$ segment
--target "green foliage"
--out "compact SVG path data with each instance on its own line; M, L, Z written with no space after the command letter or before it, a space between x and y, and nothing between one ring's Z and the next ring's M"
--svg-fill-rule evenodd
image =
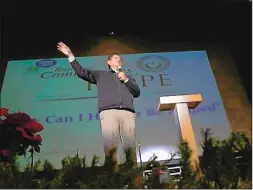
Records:
M193 172L191 168L190 158L191 154L192 151L190 149L187 142L185 141L181 141L179 145L179 149L181 154L180 164L182 167L181 179L178 183L178 188L181 189L196 188L194 189L200 188L200 185L196 179L197 179L197 173Z
M181 180L177 181L170 180L166 183L160 184L158 171L165 168L167 163L162 165L156 160L157 158L155 155L147 162L143 164L143 167L136 167L134 160L135 155L133 150L128 150L125 163L119 166L115 162L113 157L115 152L114 151L107 157L103 166L98 166L99 157L94 156L90 165L87 164L85 156L81 157L77 154L72 157L68 156L62 160L62 170L56 170L49 160L45 160L43 164L40 160L35 162L31 169L31 164L27 164L27 166L23 172L20 171L16 156L10 163L0 162L0 188L22 188L45 189L52 188L56 189L61 188L88 188L93 189L112 188L118 189L126 188L131 189L135 188L164 189L170 188L175 189L200 188L252 188L251 174L252 168L252 148L249 140L241 133L233 133L226 139L220 140L211 136L211 131L207 129L202 131L202 142L203 154L200 158L199 170L193 172L190 166L190 159L191 151L188 146L187 142L180 142L179 147L181 155L180 164L182 167ZM146 177L142 177L143 170L152 170L151 176ZM118 171L113 169L118 166Z
M12 169L11 165L8 164L8 165L4 163L1 163L0 168L1 173L0 174L0 188L19 188L14 185L17 185L12 182L15 180L15 177L13 173L12 174Z
M211 186L210 184L216 188L237 188L240 180L247 180L251 179L252 163L252 148L250 143L243 133L231 133L228 139L221 140L211 137L210 128L202 132L203 140L202 146L203 150L203 154L200 161L200 166L204 174L203 181L208 181L209 187ZM239 158L241 158L241 163L239 163Z

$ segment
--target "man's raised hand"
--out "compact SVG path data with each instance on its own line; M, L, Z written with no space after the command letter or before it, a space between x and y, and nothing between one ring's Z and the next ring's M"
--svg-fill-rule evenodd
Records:
M73 57L73 54L69 47L62 42L59 42L57 45L57 49L61 52L68 57Z

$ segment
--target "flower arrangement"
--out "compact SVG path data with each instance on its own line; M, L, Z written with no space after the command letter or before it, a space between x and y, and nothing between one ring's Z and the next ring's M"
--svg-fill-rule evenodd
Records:
M20 155L18 156L25 155L28 148L30 147L29 152L40 152L40 146L42 141L42 137L38 133L42 131L44 128L39 122L32 118L27 114L22 112L12 113L6 108L0 108L0 161L11 161L15 156Z

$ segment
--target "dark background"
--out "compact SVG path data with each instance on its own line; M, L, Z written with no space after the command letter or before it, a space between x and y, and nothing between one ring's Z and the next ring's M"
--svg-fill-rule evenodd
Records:
M247 91L248 96L250 103L252 100L252 81L251 72L252 58L251 54L252 36L252 7L251 2L242 2L235 1L215 3L192 3L168 4L152 1L152 3L143 3L139 5L135 3L120 2L103 4L97 2L92 5L82 4L77 5L69 2L53 5L46 5L41 3L36 5L8 3L7 10L11 10L12 15L6 10L1 18L1 72L0 80L3 80L3 71L6 67L7 60L27 59L33 57L51 57L48 55L57 54L56 45L57 41L63 41L74 47L83 46L95 36L109 36L109 32L114 32L115 36L131 35L145 39L154 41L173 42L186 42L202 44L212 43L213 44L221 44L227 46L231 52L239 72L243 84Z

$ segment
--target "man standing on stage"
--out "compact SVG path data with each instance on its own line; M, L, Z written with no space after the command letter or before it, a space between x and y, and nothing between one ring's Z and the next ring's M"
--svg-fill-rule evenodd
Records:
M98 109L100 117L101 128L105 154L105 160L109 156L111 151L117 148L118 143L122 141L125 153L132 149L134 153L134 166L136 166L136 158L135 135L136 118L135 109L133 105L134 98L138 98L140 95L140 90L134 79L130 76L128 76L123 72L121 70L122 63L122 59L120 55L115 53L109 56L107 61L108 67L108 71L96 70L89 70L81 66L75 58L72 52L69 47L64 44L65 43L60 42L57 46L58 50L68 57L68 59L77 76L82 79L90 83L97 85L98 91ZM117 163L116 154L115 152L114 158Z

